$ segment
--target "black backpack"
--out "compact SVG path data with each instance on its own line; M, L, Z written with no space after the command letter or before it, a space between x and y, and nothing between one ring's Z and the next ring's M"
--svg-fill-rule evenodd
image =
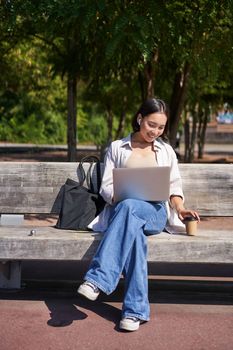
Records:
M84 157L79 164L78 171L81 180L78 182L68 178L61 189L61 207L58 220L55 227L60 229L81 230L88 230L88 224L104 209L105 202L99 193L101 182L101 173L100 162L98 158L94 156ZM96 166L97 178L97 185L95 190L94 187L92 177L92 170L93 166ZM83 164L86 162L90 163L88 168L85 172ZM86 180L87 187L84 186L84 181Z

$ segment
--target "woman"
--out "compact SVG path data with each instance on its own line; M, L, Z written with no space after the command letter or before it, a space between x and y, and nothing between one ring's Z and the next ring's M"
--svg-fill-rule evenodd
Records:
M165 228L169 231L175 225L182 226L182 221L184 217L192 215L199 221L197 212L184 208L181 180L175 153L170 145L164 141L168 117L168 111L166 105L162 100L153 98L146 101L142 104L132 121L133 133L123 139L112 142L105 157L105 166L100 193L108 204L100 215L90 226L93 230L105 232L103 238L84 278L85 282L78 287L78 293L91 300L96 300L101 291L107 294L112 293L116 288L122 273L125 279L125 291L122 310L122 318L120 322L120 329L131 331L137 330L140 324L149 320L150 311L148 297L147 252L147 235L159 233ZM113 190L112 169L116 167L149 167L152 166L171 166L170 181L170 203L158 202L150 202L129 198L115 204Z

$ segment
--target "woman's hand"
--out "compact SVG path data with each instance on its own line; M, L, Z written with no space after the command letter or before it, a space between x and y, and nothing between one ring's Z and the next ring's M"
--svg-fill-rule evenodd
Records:
M176 196L174 195L170 197L170 201L172 205L175 209L177 212L179 218L182 222L187 216L192 216L197 219L198 222L200 222L200 218L197 212L193 210L187 209L185 209L183 204L183 200L180 196Z
M200 222L200 218L197 212L196 211L183 208L178 208L177 211L178 216L181 221L182 221L188 216L192 216L197 219L198 222Z

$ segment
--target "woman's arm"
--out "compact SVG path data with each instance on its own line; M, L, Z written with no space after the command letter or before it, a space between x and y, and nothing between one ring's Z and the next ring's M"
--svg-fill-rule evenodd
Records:
M180 220L183 221L185 217L189 216L193 216L194 217L199 221L201 221L197 212L193 210L187 209L184 206L184 196L182 188L182 182L179 170L177 157L174 151L171 147L168 148L171 158L171 163L170 190L170 203L171 207L175 209Z
M184 207L183 198L179 196L173 195L170 198L170 202L172 206L176 211L180 220L183 221L186 216L190 216L190 215L194 217L199 221L200 221L200 218L197 212L193 210L187 209Z
M105 156L104 166L104 170L100 189L100 193L101 195L107 203L112 204L113 200L113 183L112 170L115 166L114 160L113 149L113 142L109 147Z

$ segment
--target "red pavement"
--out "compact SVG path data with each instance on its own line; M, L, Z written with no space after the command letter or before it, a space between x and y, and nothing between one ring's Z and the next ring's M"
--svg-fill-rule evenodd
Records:
M159 350L233 350L233 297L231 293L222 293L218 294L204 293L156 291L150 290L151 310L151 321L141 326L137 332L130 333L118 331L122 295L116 292L111 298L102 296L98 302L90 302L72 293L62 294L44 292L26 291L14 293L10 292L0 292L0 350L74 350L128 349Z

